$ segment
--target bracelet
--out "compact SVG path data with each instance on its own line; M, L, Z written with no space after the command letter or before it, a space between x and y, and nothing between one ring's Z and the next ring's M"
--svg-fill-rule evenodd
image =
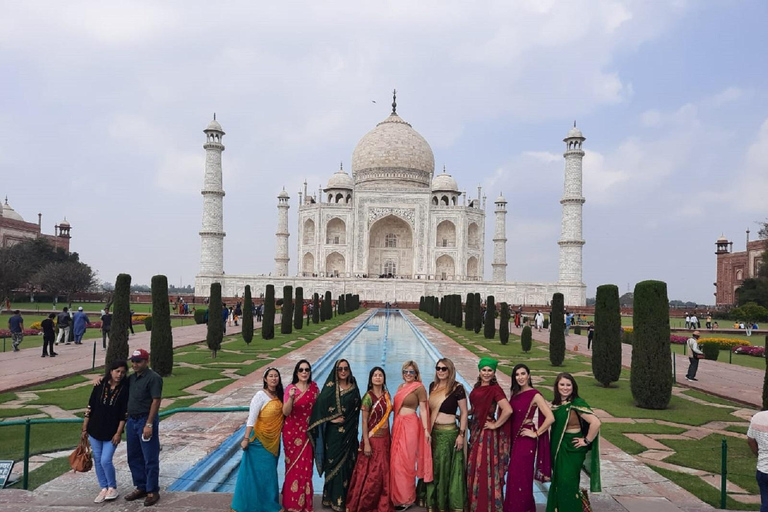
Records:
M588 439L586 436L583 438L586 445L589 445L593 442L589 440Z
M458 435L464 437L465 437L466 431L467 430L463 429L461 431L460 429Z

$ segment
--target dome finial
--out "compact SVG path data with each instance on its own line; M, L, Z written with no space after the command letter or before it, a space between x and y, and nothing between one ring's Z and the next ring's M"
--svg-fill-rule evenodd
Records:
M213 116L213 120L216 120L216 114L214 111Z
M340 171L343 171L343 161L341 161L340 164Z
M574 124L573 125L575 129L576 126L576 120L574 120Z
M392 113L394 115L398 114L396 112L396 105L397 107L396 100L396 88L395 90L394 88L393 93Z
M446 167L444 163L443 165L443 174L447 173L446 172Z

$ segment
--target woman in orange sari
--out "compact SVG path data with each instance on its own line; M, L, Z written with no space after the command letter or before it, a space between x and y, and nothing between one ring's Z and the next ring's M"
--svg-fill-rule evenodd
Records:
M395 416L393 425L390 469L390 486L392 502L399 511L406 510L416 501L416 477L427 483L433 481L429 411L426 390L422 383L417 363L413 361L407 361L401 366L404 383L400 385L394 399Z
M285 417L283 429L283 440L286 467L285 478L282 489L282 502L284 509L288 512L313 512L313 486L312 482L313 464L313 448L308 439L307 432L311 413L319 392L317 385L312 379L311 366L307 360L303 359L296 364L293 374L292 382L285 390L283 402L283 413Z
M279 372L275 367L269 367L263 377L264 388L255 394L250 405L244 438L241 442L243 453L239 469L231 507L233 512L279 512L282 508L278 497L277 462L280 446L280 437L283 421L282 404L283 390Z
M391 399L386 387L386 375L381 367L376 366L370 371L367 391L362 400L362 445L359 450L356 465L351 478L347 499L347 512L393 512L389 491L390 447L389 419L392 409Z

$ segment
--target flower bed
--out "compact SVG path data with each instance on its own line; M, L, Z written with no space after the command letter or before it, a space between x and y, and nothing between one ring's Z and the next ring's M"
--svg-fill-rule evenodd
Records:
M733 348L733 353L738 354L748 355L758 357L765 357L765 347L754 346L742 345Z
M715 344L722 350L732 350L736 347L741 346L750 346L750 343L741 339L723 338L703 338L699 340L699 345Z
M32 336L41 334L42 331L34 329L24 329L22 333L26 336ZM4 337L9 338L11 337L11 333L10 330L6 329L0 329L0 337Z
M674 335L670 335L670 342L673 344L684 344L686 343L688 338L684 336Z

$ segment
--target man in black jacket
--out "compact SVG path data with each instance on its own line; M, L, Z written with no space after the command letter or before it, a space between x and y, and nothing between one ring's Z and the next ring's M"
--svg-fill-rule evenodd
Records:
M59 331L59 333L55 344L58 345L61 343L69 344L70 325L71 320L68 307L64 307L62 313L58 314L57 320Z

